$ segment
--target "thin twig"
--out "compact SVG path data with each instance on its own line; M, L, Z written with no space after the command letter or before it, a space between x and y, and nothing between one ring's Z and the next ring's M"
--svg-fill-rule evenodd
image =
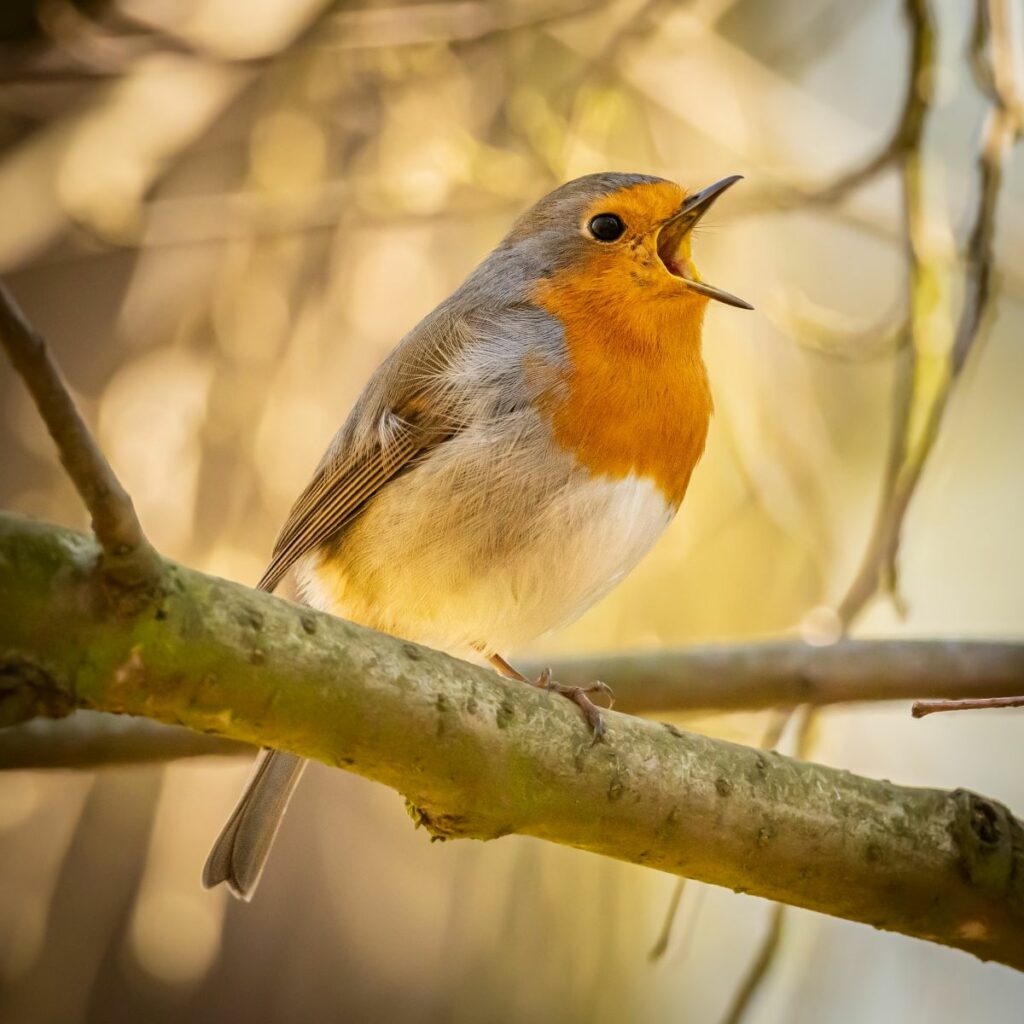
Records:
M0 341L29 391L57 447L61 461L91 516L93 530L103 550L102 567L112 581L124 586L136 586L158 580L161 574L160 560L143 532L131 500L114 473L82 417L42 336L33 328L4 285L0 281Z
M922 700L914 702L911 712L914 718L921 718L934 713L968 710L981 710L1005 708L1019 708L1024 707L1024 695L1015 697L996 697L976 699L950 700Z
M780 951L786 908L785 904L777 903L772 907L769 925L756 956L750 965L735 995L728 1014L722 1024L740 1024L774 966ZM820 709L806 705L798 721L796 735L794 739L794 755L804 761L809 756L814 730ZM785 728L800 709L792 709L778 717L766 733L761 745L766 749L774 749Z
M653 963L661 959L667 950L671 935L678 913L685 890L687 879L680 876L676 882L666 912L662 927L648 954L648 960Z
M77 711L69 716L55 719L38 718L3 730L0 746L0 770L53 769L93 770L118 765L152 764L197 757L245 758L251 760L256 751L253 746L137 717L119 716L87 711Z
M680 908L686 879L680 878L673 892L661 930L647 957L651 963L659 960L667 950L672 930ZM767 750L775 750L782 735L797 709L793 707L773 710L760 743L761 748Z
M877 155L830 186L804 197L811 201L834 203L893 163L900 162L904 191L904 214L909 262L910 315L906 331L911 343L899 347L893 403L893 425L876 522L861 565L836 611L844 637L884 579L881 566L895 564L895 547L890 560L881 560L889 549L885 545L901 466L904 462L911 422L917 321L920 314L914 300L925 272L919 244L924 200L921 184L921 147L926 119L931 107L935 77L936 42L934 20L927 0L905 0L904 13L910 28L910 55L904 106L896 130ZM774 967L779 954L786 907L776 903L767 934L734 999L724 1024L739 1024ZM817 712L808 706L802 720L798 741L798 757L807 756ZM898 592L894 573L884 578L892 594Z
M891 478L890 493L885 496L859 575L839 610L841 620L851 618L882 582L893 583L903 522L930 453L936 441L956 381L982 333L990 305L994 267L993 239L996 225L995 213L1004 170L1012 143L1019 135L1016 92L1007 81L1008 71L1002 70L980 80L992 83L992 105L986 120L978 159L979 185L965 257L965 295L950 354L947 376L927 408L919 438L907 452ZM978 0L975 32L972 36L971 60L974 66L988 62L1003 69L1014 64L1004 53L1012 44L1008 38L998 39L988 31L989 24L1006 26L1006 19L989 19L988 9L1002 7L1000 0ZM909 405L904 420L903 448L909 449Z
M622 58L623 51L641 42L657 28L666 9L672 6L670 0L644 0L641 7L624 20L606 37L598 51L586 60L560 87L561 95L574 102L580 88L589 82L598 80L613 71L616 65Z
M921 148L926 118L930 108L931 93L922 93L925 105L911 123L915 131L902 155L905 236L909 268L910 318L908 327L911 343L902 348L895 369L896 377L893 390L892 428L877 513L861 564L836 611L846 633L882 584L899 604L896 561L900 527L917 481L908 488L909 480L900 481L906 465L913 411L917 359L927 327L923 304L917 300L935 274L924 246L925 205ZM921 84L915 89L913 83L933 82L936 76L935 55L935 28L931 12L924 0L908 0L905 11L912 29L911 92L923 89ZM922 465L930 449L921 451Z
M529 660L519 667L531 677L548 667L562 684L583 685L596 678L605 679L616 691L618 706L629 713L749 711L870 701L907 700L922 698L950 699L1017 695L1024 685L1024 642L948 639L936 640L867 640L845 638L818 648L794 638L733 644L692 645L674 649L576 657L543 662ZM769 749L776 744L769 735L761 741Z
M779 210L808 205L835 205L852 193L901 161L918 146L925 118L931 105L934 89L935 42L931 16L927 0L905 0L905 14L912 26L909 68L903 102L896 125L881 146L861 163L824 185L809 187L792 184L777 185L760 196L755 196L745 204L748 212L758 212L763 209Z
M785 904L776 903L771 907L768 929L762 941L757 957L734 996L729 1009L723 1020L723 1024L740 1024L760 990L776 959L783 935L784 915Z
M842 175L828 185L808 194L805 198L814 203L835 203L901 160L918 147L925 119L931 105L934 89L935 41L931 15L926 0L907 0L904 13L912 25L910 64L903 104L897 124L886 144L861 165Z
M899 353L909 342L909 323L905 317L888 316L868 327L854 329L829 323L814 310L810 311L790 308L779 315L769 310L765 316L784 334L790 335L804 351L837 362L863 364L882 359L888 359Z
M991 296L996 203L1007 154L1020 129L1018 93L1013 83L1007 11L1002 0L977 0L975 30L972 36L970 56L979 83L992 100L980 153L978 200L966 252L965 297L951 351L947 378L927 407L924 424L916 443L911 434L917 386L916 361L927 329L925 303L917 300L933 282L934 272L923 249L924 206L921 145L935 74L935 29L927 0L907 0L905 11L912 27L912 59L903 118L889 146L875 160L840 180L841 192L856 186L898 157L902 159L905 219L910 263L911 339L897 368L892 435L877 517L860 567L837 609L844 636L880 587L885 587L899 603L897 560L903 522L928 458L934 446L953 386L980 334ZM760 952L734 1002L730 1023L739 1021L771 969L778 952L784 909L779 906ZM814 713L807 712L801 746L806 747ZM918 702L913 713L918 717L929 712L917 710L926 702ZM994 26L1002 27L1002 38L995 38Z

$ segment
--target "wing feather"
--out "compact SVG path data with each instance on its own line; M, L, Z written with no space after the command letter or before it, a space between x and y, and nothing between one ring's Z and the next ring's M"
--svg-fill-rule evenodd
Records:
M346 525L370 498L427 445L428 437L406 422L394 417L395 426L388 443L375 445L360 457L332 459L322 466L296 502L276 542L271 560L258 584L259 589L273 591L298 559L328 540Z
M275 543L272 557L258 587L271 592L300 558L337 536L390 480L473 423L504 416L512 406L535 398L536 388L523 372L525 352L554 365L560 360L563 347L561 328L546 312L528 304L485 304L472 279L408 334L376 372L329 449L314 476L295 503Z

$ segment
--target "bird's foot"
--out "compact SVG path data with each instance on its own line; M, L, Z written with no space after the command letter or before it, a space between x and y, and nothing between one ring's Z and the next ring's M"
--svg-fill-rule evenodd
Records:
M609 698L608 710L614 706L614 694L610 687L602 681L596 681L586 686L568 686L560 684L553 680L551 669L547 667L531 685L557 693L576 703L581 710L592 731L595 742L603 738L606 731L602 711L590 698L589 694L598 693L605 694Z
M567 686L554 682L550 668L544 669L536 680L529 679L497 653L493 653L487 656L492 666L501 674L539 688L557 693L574 702L581 710L592 731L594 742L602 738L606 731L601 709L590 700L589 693L603 693L609 697L608 710L614 706L614 695L610 687L602 681L597 681L585 686Z

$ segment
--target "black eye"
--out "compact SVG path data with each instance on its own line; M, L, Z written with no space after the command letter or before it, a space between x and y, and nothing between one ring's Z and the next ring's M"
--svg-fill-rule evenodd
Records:
M591 219L588 226L593 237L604 242L616 241L625 232L625 223L615 214L600 214Z

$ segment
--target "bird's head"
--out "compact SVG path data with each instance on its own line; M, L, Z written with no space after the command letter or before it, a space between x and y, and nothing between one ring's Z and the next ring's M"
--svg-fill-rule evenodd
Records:
M692 230L724 191L741 179L735 174L694 192L663 179L640 175L601 173L575 179L548 194L518 220L498 251L514 259L527 276L617 296L620 302L652 300L704 306L709 298L744 309L753 308L745 301L700 279L691 257Z

